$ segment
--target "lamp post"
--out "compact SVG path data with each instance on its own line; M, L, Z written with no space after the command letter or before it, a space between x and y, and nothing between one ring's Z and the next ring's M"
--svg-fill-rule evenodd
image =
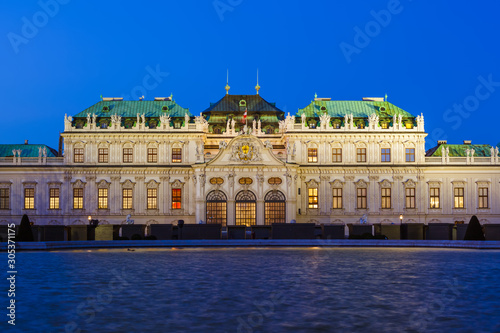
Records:
M402 224L403 218L403 214L402 213L399 217L400 221L401 226Z

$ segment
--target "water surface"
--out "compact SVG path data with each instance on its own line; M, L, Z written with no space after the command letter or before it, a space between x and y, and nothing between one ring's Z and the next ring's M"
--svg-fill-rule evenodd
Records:
M95 250L18 253L17 308L16 332L500 332L500 251L441 249L363 249L339 248L177 249ZM1 331L10 331L5 319L0 326ZM7 303L6 295L1 295L2 309Z

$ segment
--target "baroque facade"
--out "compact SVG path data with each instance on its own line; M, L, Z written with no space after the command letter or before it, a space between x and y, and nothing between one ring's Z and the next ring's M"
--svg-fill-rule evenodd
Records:
M106 98L74 116L65 116L59 151L43 145L0 145L0 224L18 223L24 213L36 224L86 224L89 215L105 224L123 224L130 213L136 224L176 223L180 218L188 223L220 223L224 225L245 225L298 222L331 223L355 223L365 216L369 223L399 223L401 214L405 223L454 223L468 220L476 214L482 223L497 222L500 212L500 168L498 147L470 144L451 145L444 141L425 152L424 115L415 116L381 98L364 98L358 101L333 101L328 98L317 98L294 115L287 114L259 96L259 86L255 95L231 95L226 85L226 95L196 117L167 96L149 101L125 101L120 98Z

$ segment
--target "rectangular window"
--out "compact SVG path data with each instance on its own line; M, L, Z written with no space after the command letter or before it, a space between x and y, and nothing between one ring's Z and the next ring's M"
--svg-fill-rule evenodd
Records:
M98 209L108 209L108 188L99 188L98 191Z
M406 188L405 192L406 194L406 207L407 209L411 209L415 208L415 188Z
M123 148L123 163L132 163L133 161L133 148Z
M313 209L319 208L318 207L318 189L316 188L309 188L308 191L308 197L309 201L308 204L308 208Z
M157 148L148 148L148 154L147 159L148 163L157 163Z
M74 188L73 191L73 209L83 209L83 188Z
M478 196L478 208L488 208L488 188L479 188L478 191L479 191Z
M172 151L172 163L182 163L182 148L173 148Z
M74 151L74 163L83 163L84 161L84 149L82 148L75 148Z
M0 188L0 209L9 209L10 207L10 189L8 188Z
M181 189L172 189L172 209L181 209L181 203L182 199L181 194Z
M391 188L382 188L381 191L381 208L384 209L390 209L391 207Z
M388 129L389 127L389 123L385 122L381 123L381 128L384 129Z
M337 163L342 162L342 149L340 148L333 148L332 151L332 161L333 163Z
M342 188L334 188L332 189L333 193L333 209L342 209Z
M464 188L454 188L454 208L464 208Z
M415 162L415 148L406 148L406 162Z
M133 199L133 194L132 189L123 189L122 192L122 200L123 198L122 205L123 209L132 209Z
M314 163L318 162L318 153L316 148L308 148L308 162L310 163Z
M366 209L367 207L367 189L365 188L357 188L357 208L360 209Z
M151 189L147 189L147 209L157 209L157 189L155 188L149 188Z
M60 198L59 193L60 195L60 189L58 188L50 188L49 191L49 209L59 209L60 207L59 202Z
M24 209L35 209L34 200L35 202L35 189L33 188L25 188L24 191Z
M430 208L436 208L434 209L440 208L440 189L438 188L430 188Z
M357 162L366 162L366 148L357 148Z
M109 159L108 148L99 148L98 151L98 163L108 163L109 161Z
M382 148L381 151L381 161L384 162L390 162L391 160L391 149L389 148Z

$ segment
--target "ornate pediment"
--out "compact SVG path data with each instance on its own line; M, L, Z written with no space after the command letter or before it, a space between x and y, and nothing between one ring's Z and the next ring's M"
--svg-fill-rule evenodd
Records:
M416 187L416 183L411 179L409 179L403 183L405 188L412 188Z
M441 181L437 180L430 180L426 183L428 183L429 187L440 187L441 185Z
M171 187L174 188L179 188L183 187L184 183L182 182L178 179L177 179L171 183Z
M384 181L379 182L380 187L383 188L390 188L392 187L392 183L386 179L382 180Z
M87 183L83 182L79 179L74 182L73 183L73 188L84 188L86 184Z
M110 183L103 179L101 180L100 181L96 183L98 188L108 188L110 187Z
M125 188L133 188L135 185L135 183L134 183L128 179L126 180L122 183L122 187Z
M157 188L158 188L159 184L159 183L155 181L157 180L151 179L146 185L146 187L150 189Z
M304 183L308 186L306 187L312 188L317 187L319 186L319 182L318 182L314 179L312 179Z
M331 187L336 188L342 188L344 184L345 183L341 181L338 179L333 180L335 181L330 182L331 186Z
M357 188L366 188L368 187L368 183L362 179L361 179L356 182L355 183Z

